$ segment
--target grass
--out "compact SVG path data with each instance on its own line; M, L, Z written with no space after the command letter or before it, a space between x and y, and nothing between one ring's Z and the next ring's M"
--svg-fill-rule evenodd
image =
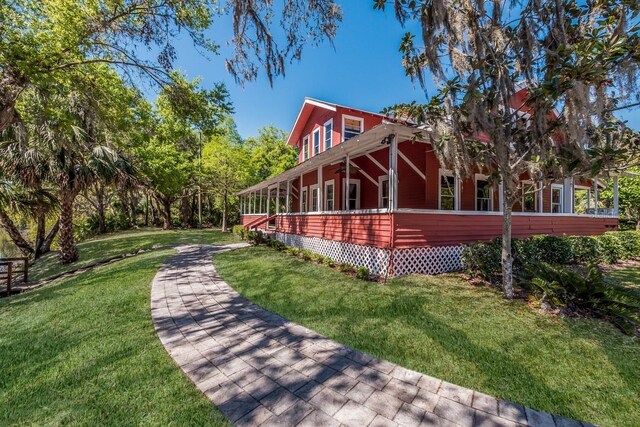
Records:
M78 243L79 260L73 264L63 265L58 262L58 255L54 252L42 257L30 270L30 282L48 278L70 270L86 266L112 257L129 253L142 249L147 250L156 245L160 246L196 243L223 244L236 242L237 238L232 233L223 233L213 230L170 230L166 231L152 228L142 229L105 235Z
M203 425L228 426L224 417L176 367L155 334L150 315L150 284L158 268L175 251L164 249L149 252L105 266L15 297L0 300L0 322L3 330L0 336L0 425ZM212 232L181 232L152 235L145 233L129 233L83 243L84 262L89 256L97 258L109 249L109 241L123 251L139 246L180 241L211 240ZM227 239L221 236L212 239Z
M602 425L640 426L640 345L637 340L623 335L607 323L595 320L558 318L535 313L521 302L506 302L492 289L472 287L455 275L432 277L416 276L393 280L387 285L355 280L326 267L315 265L263 247L256 247L216 255L214 261L222 277L245 297L266 308L340 342L373 355L448 381L538 409Z
M609 276L624 286L628 288L634 289L640 292L640 267L627 267L629 268L614 269L610 270L608 274Z

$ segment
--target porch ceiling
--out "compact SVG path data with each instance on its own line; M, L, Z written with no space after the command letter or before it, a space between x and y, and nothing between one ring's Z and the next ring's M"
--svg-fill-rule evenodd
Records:
M359 135L313 157L289 170L236 193L238 195L243 195L266 188L279 182L285 182L296 178L305 173L316 170L321 166L332 164L343 160L348 155L353 158L371 151L379 147L383 139L387 136L392 133L396 134L397 140L400 142L414 139L419 142L429 143L425 139L427 131L413 127L391 123L382 123Z

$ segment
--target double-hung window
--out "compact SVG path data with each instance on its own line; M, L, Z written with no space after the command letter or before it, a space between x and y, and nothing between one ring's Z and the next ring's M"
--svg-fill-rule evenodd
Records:
M308 135L303 138L303 148L302 146L303 154L303 160L307 160L309 157L309 137Z
M563 213L563 186L561 185L552 184L551 191L551 213Z
M333 211L335 208L335 189L334 180L330 180L325 182L324 187L325 207L324 211Z
M308 195L307 189L305 186L302 190L301 198L300 200L301 204L300 209L301 212L306 212L307 210L308 203L307 200L308 198L307 193Z
M522 186L522 212L537 212L537 195L538 191L535 184L532 182L524 182Z
M313 156L314 156L320 153L320 130L318 127L313 133Z
M315 212L319 211L319 195L320 189L318 185L316 185L311 187L311 207L310 212Z
M333 144L332 142L333 130L333 119L328 120L324 125L324 149L325 151L331 148Z
M378 178L379 186L378 184L379 194L379 202L378 204L379 208L385 209L389 208L389 180L388 176L381 176Z
M490 211L492 206L492 189L486 177L476 176L476 211Z
M439 200L439 209L444 210L456 210L457 203L456 200L457 196L456 179L452 172L446 171L440 171Z
M346 141L362 133L364 125L364 120L361 118L349 116L343 116L343 141Z

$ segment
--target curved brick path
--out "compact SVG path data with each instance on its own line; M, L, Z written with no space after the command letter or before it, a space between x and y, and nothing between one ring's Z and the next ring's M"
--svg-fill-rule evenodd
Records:
M510 426L519 424L538 426L580 426L580 423L507 402L418 373L345 347L267 311L241 297L218 276L210 259L216 251L232 249L241 245L229 245L222 247L186 246L178 248L179 253L160 269L153 282L151 299L153 321L160 339L174 360L205 395L237 425L322 426L390 426L445 425Z

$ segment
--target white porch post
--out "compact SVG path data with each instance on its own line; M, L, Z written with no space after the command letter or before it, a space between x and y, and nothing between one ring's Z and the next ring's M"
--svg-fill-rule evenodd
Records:
M280 213L280 182L277 183L276 194L276 214Z
M259 206L259 213L263 213L263 190L261 187L260 191Z
M573 189L573 178L567 177L569 178L564 178L563 187L563 195L564 201L563 199L564 211L566 213L573 213L574 198Z
M289 213L290 211L290 193L291 181L289 180L287 180L286 197L286 213Z
M395 134L390 144L389 151L389 211L392 212L398 209L398 199L397 195L398 187L397 164L398 149L397 138Z
M594 178L593 183L594 181L594 211L597 216L598 214L598 207L598 178Z
M239 197L240 201L240 211L241 215L244 215L244 196L242 195Z
M614 175L613 180L613 191L614 213L613 211L614 216L618 216L619 214L619 190L618 177Z
M323 199L323 170L322 172L323 167L319 166L317 171L318 189L318 211L322 211L324 210Z
M348 153L346 156L346 170L344 194L344 200L345 204L344 206L345 210L349 210L349 201L350 179L350 157Z
M301 172L299 180L299 212L301 213L305 211L305 209L303 209L303 196L302 198L303 190L303 175Z
M258 199L257 192L254 192L253 195L253 206L252 206L254 214L257 213L257 201Z
M270 214L270 196L271 192L270 188L267 188L267 192L266 207L266 212L267 218Z

